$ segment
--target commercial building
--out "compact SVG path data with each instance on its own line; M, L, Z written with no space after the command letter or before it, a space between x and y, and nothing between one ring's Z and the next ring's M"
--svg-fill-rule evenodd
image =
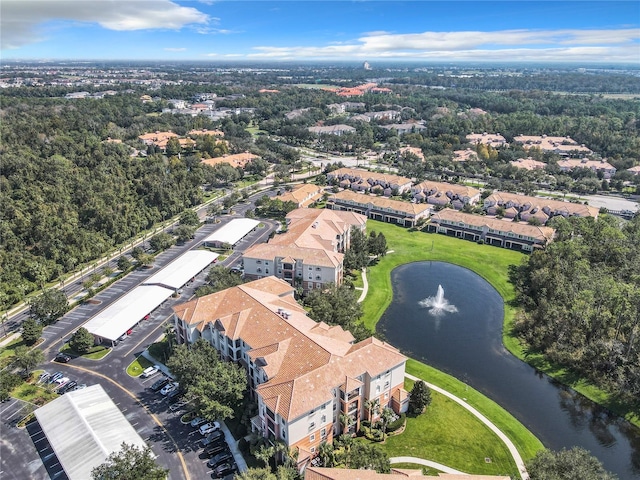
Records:
M60 464L69 480L90 480L92 469L104 463L108 456L120 450L123 442L143 449L148 446L99 384L90 386L84 389L70 392L35 410L34 414L47 438Z
M323 442L331 442L336 435L356 431L361 420L368 419L369 412L364 405L366 401L378 400L381 407L389 407L399 413L407 410L408 394L403 388L406 358L395 348L372 337L356 344L352 335L340 327L312 321L295 299L293 286L282 280L270 276L189 301L174 308L174 321L177 338L180 343L192 343L201 338L207 340L220 354L223 359L237 362L247 370L252 395L258 400L258 414L250 420L254 431L273 440L279 440L298 452L297 461L301 467L313 458ZM348 427L341 424L342 415L352 417Z
M411 203L360 193L356 193L349 190L343 190L329 197L327 201L327 208L331 209L358 213L372 219L389 223L393 223L409 227L415 226L420 219L429 217L431 210L430 205L426 204Z

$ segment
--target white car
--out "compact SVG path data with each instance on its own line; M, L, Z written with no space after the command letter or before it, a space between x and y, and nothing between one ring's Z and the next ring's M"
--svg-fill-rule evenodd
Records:
M177 382L173 382L168 384L160 390L160 393L165 396L169 394L171 392L177 389L179 385Z
M140 377L143 378L147 378L152 376L156 374L160 369L159 365L156 365L148 367L141 373Z
M206 423L206 419L205 419L201 417L195 417L190 423L191 426L195 428L196 427L198 427L203 424Z
M54 381L54 388L58 389L70 381L70 378L66 377L61 377Z
M205 436L214 431L220 429L220 424L217 422L211 422L200 426L199 431L201 435Z

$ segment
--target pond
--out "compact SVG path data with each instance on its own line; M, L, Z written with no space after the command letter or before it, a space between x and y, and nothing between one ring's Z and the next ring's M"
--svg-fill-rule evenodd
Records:
M602 462L606 469L618 475L619 479L640 479L640 429L573 391L561 385L510 354L502 345L503 301L497 291L481 277L468 269L442 262L415 262L398 267L392 271L393 301L380 320L377 328L387 341L414 359L433 366L462 380L503 406L539 438L549 448L556 450L580 446L588 450Z

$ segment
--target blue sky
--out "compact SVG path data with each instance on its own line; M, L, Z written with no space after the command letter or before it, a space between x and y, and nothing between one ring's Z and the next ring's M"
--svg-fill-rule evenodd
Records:
M249 61L294 60L416 61L447 62L453 61L526 62L633 63L640 66L640 4L637 0L621 1L445 1L323 1L103 0L2 0L0 7L2 59L121 59Z

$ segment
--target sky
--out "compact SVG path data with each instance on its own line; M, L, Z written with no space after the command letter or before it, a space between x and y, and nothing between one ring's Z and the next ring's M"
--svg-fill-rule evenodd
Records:
M447 62L556 62L624 64L640 65L640 2L636 0L620 1L391 1L379 0L337 1L143 0L1 0L0 5L0 46L2 59L49 60L282 61L360 61L379 62L402 61Z

